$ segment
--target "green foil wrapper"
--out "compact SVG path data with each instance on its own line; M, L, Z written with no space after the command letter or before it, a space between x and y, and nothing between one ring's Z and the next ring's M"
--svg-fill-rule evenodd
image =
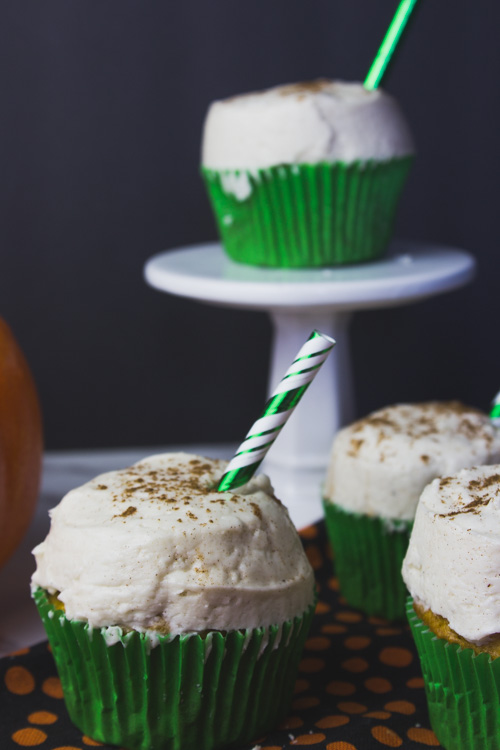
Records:
M212 170L202 167L202 173L226 253L235 261L259 266L302 268L349 264L375 260L383 255L391 238L398 201L413 160L413 155L379 162L375 161L285 165L255 170Z
M252 740L270 729L286 715L290 704L300 657L314 612L314 605L302 616L278 626L245 631L210 632L206 635L153 636L135 631L124 633L118 628L91 629L87 623L67 619L62 611L54 608L44 590L36 589L34 598L49 639L63 689L66 706L71 719L82 732L94 739L132 750L209 750Z
M412 598L407 599L407 615L420 660L424 680L431 726L439 741L446 750L500 750L500 659L493 660L485 653L476 655L470 647L465 649L436 636L422 621L414 611Z
M347 511L325 498L323 502L327 532L334 554L335 571L339 581L341 593L350 605L361 610L370 615L375 615L390 619L404 619L406 600L408 593L401 575L402 564L408 545L413 522L385 519Z

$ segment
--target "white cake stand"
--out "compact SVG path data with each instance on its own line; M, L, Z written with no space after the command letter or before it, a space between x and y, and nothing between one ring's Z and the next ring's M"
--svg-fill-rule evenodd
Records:
M151 258L145 265L145 278L150 285L165 292L219 306L266 311L271 317L274 329L268 392L273 390L314 328L336 339L337 345L267 456L264 468L271 475L277 491L289 504L304 501L317 503L320 518L319 485L323 479L333 434L354 417L354 403L350 371L349 334L348 326L352 313L357 310L396 306L421 300L462 286L474 277L475 261L470 254L462 250L425 243L398 240L393 242L386 257L374 263L323 269L267 269L234 263L227 257L219 243L201 244L163 252ZM258 343L253 344L259 357Z

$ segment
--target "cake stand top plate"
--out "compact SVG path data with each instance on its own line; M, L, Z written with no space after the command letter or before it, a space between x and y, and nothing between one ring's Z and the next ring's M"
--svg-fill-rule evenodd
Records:
M271 311L302 308L344 311L393 306L415 301L462 286L473 278L475 271L475 260L467 251L436 244L405 240L393 240L386 256L375 262L356 265L311 269L280 269L256 267L237 263L228 258L219 243L200 244L165 251L152 257L145 265L145 278L150 285L165 292L222 306Z

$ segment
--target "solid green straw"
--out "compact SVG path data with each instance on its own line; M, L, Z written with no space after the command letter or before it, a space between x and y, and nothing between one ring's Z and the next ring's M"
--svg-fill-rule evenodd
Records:
M495 397L492 403L490 413L490 418L495 426L500 426L500 391Z
M417 0L401 0L399 5L364 82L364 87L368 89L373 89L377 88L395 51L396 48L414 8L417 4Z

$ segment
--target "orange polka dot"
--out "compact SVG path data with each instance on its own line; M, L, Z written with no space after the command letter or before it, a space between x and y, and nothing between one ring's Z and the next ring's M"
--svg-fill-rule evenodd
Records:
M317 636L308 639L305 644L305 648L309 650L318 651L329 649L331 643L330 639L325 637Z
M416 709L415 705L407 701L402 700L398 701L393 701L386 704L385 707L388 711L390 711L406 715L410 715L415 713Z
M367 670L369 666L368 662L364 658L354 657L344 661L341 665L343 669L349 672L354 673L360 673Z
M393 689L391 683L387 679L383 678L372 677L365 680L364 684L367 689L372 692L379 694L385 693L390 691Z
M350 743L342 741L335 741L337 742L330 743L326 746L326 750L358 750L355 746Z
M320 701L318 697L314 696L305 696L300 698L295 699L292 704L292 708L295 710L301 710L313 707L318 705Z
M26 648L21 648L12 652L10 655L11 656L16 656L25 655L29 653L30 652L30 648L28 647L24 647Z
M423 688L424 688L424 681L422 677L414 677L409 679L406 683L407 687L416 689Z
M345 647L351 650L361 650L369 646L371 642L371 638L363 636L350 636L345 639L344 642Z
M300 661L299 670L306 673L316 673L322 671L326 665L324 660L316 658L307 658Z
M42 744L47 738L47 734L39 729L33 728L26 728L16 731L12 736L12 740L17 744L23 747L33 747Z
M388 719L391 717L391 713L390 713L386 711L372 711L365 714L364 715L365 717L370 718L378 719L379 720Z
M355 686L351 683L346 682L342 681L331 681L326 687L326 691L330 694L340 696L345 696L352 695L356 690Z
M400 635L402 631L397 628L381 627L376 629L376 634L380 636L391 636Z
M318 601L315 610L316 614L323 614L327 613L331 610L331 606L327 604L328 603L322 601Z
M82 738L83 743L89 746L102 746L103 743L97 741L85 735Z
M303 719L297 716L289 716L279 725L279 729L283 730L294 729L302 726L304 722Z
M60 681L58 677L49 677L42 683L42 691L47 695L54 698L63 698L63 693Z
M316 525L310 525L303 528L299 530L299 536L306 540L310 540L316 538L318 534L318 529Z
M322 632L329 634L341 634L347 632L347 627L344 625L331 624L327 624L321 627Z
M383 726L376 726L371 729L371 733L374 738L375 739L382 744L389 747L400 747L403 742L401 738L392 730L387 727Z
M324 561L320 549L315 544L310 544L305 547L305 551L309 561L313 569L317 570L322 567Z
M339 591L340 587L339 580L335 577L331 577L330 579L329 577L327 584L330 589L334 591Z
M308 734L297 736L291 743L291 745L312 745L317 744L324 741L326 738L324 734L318 734Z
M375 616L371 616L367 619L369 623L375 625L388 625L390 624L388 620L387 619Z
M294 691L294 695L295 694L302 692L310 688L310 684L307 680L301 679L297 679L295 683Z
M439 742L436 736L433 731L429 729L419 728L410 728L407 733L408 737L412 740L428 746L439 746Z
M338 727L343 726L348 723L351 719L347 716L339 715L331 715L323 718L316 722L316 727L323 729L334 728Z
M57 715L53 713L44 711L32 712L28 717L28 721L31 723L36 724L46 725L55 723L58 719Z
M399 647L389 647L382 649L378 657L382 663L389 666L398 667L406 667L413 661L413 654L408 649Z
M344 701L346 702L339 702L337 705L338 709L345 713L352 714L360 714L366 711L368 709L365 705L355 702L350 702Z
M342 611L335 615L336 619L342 622L349 623L356 623L362 621L362 616L360 613L351 611Z
M35 681L33 675L25 668L21 666L14 666L9 668L5 674L4 680L7 688L11 693L18 695L25 695L33 691L35 687Z

